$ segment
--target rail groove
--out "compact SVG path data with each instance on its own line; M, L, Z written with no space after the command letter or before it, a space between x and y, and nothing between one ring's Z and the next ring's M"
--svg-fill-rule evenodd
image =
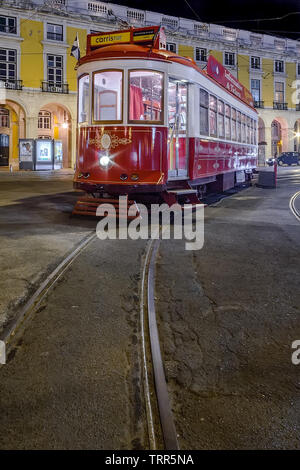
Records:
M163 437L166 450L178 450L179 448L175 426L168 393L161 352L159 338L155 305L155 263L158 251L160 240L152 240L148 246L144 266L142 284L143 282L143 296L147 288L147 302L141 301L141 305L147 305L149 335L156 394L162 432ZM144 361L145 378L146 382L145 386L146 390L146 400L150 446L156 446L153 419L153 413L151 409L151 403L149 387L149 383L145 350L145 339L143 336L142 340ZM145 318L145 312L142 312L142 317ZM142 323L142 328L145 322L143 318Z
M300 223L300 212L296 209L295 202L298 197L300 197L300 191L297 191L291 198L289 204L290 209L293 214L297 219Z

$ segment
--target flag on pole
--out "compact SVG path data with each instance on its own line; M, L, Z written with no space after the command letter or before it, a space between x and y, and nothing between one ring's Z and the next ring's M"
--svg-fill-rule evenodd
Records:
M77 32L75 40L72 47L70 55L74 57L79 61L80 57L80 48L79 43L78 34Z

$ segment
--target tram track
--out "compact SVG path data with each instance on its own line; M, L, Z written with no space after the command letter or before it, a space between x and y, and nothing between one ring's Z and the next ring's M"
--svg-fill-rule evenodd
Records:
M36 312L41 305L46 296L52 289L62 276L66 272L70 266L86 247L96 238L96 234L93 231L89 236L79 243L76 248L63 259L58 265L46 278L17 314L13 322L6 327L1 335L0 340L5 343L6 355L8 355L13 348L17 340L22 333L27 323L30 319L33 313Z
M145 394L145 399L147 410L149 441L151 449L157 449L155 426L154 413L151 397L151 381L148 364L146 342L147 335L149 338L150 348L154 379L154 384L160 421L161 431L163 437L164 445L166 450L179 450L178 440L169 398L160 345L155 304L155 285L156 261L160 240L151 240L148 245L145 257L142 276L141 299L141 330L144 378ZM146 323L148 327L148 333L146 329Z
M300 211L298 211L295 204L298 197L300 200L300 191L297 191L291 198L289 202L289 207L291 211L298 221L300 222Z
M150 450L159 450L162 446L162 439L166 450L175 450L179 449L174 421L169 398L161 353L155 305L155 279L156 269L155 264L160 242L159 239L148 241L142 265L142 273L140 295L140 314L143 381L149 444ZM14 321L5 328L0 338L5 343L6 357L12 353L21 339L28 324L34 314L39 311L46 297L78 257L97 237L96 233L92 233L83 240L72 252L68 254L46 278L34 293L20 310Z

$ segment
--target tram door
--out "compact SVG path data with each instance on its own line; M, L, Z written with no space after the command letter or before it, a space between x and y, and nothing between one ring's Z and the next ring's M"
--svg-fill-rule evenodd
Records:
M186 83L170 79L168 86L168 120L169 124L168 145L168 162L169 166L168 175L168 179L175 179L188 176L188 151L187 128L187 99L188 87Z

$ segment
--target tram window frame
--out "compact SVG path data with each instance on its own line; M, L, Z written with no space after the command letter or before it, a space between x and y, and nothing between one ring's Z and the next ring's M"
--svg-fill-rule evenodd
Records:
M236 113L236 124L237 138L237 142L241 142L241 112L237 110Z
M199 121L200 135L207 136L209 136L209 94L205 89L201 88L199 88L199 112L200 110ZM202 126L202 124L205 124L205 130ZM202 120L202 118L203 117L206 119Z
M108 124L123 123L124 113L123 114L124 100L124 70L122 69L99 69L101 70L94 71L92 75L92 123L95 124ZM96 120L95 117L95 76L98 74L106 73L104 72L121 72L122 76L122 83L121 90L120 103L121 119L113 120Z
M241 113L241 143L247 143L246 132L246 123L245 121L247 117L246 118L245 114Z
M249 144L251 144L251 129L250 124L251 124L250 122L251 120L249 116L246 116L246 141L247 139L246 143Z
M209 136L212 137L217 137L218 135L218 120L217 116L218 112L218 101L216 96L211 94L209 94ZM211 117L214 116L215 130L214 134L211 129ZM215 103L214 107L211 106L211 103L215 102L213 103ZM212 102L211 100L212 98Z
M218 137L225 139L225 105L223 100L218 99L218 114L217 118L218 124L217 122L218 132ZM222 132L219 131L222 129Z
M85 73L78 77L77 89L78 91L77 116L78 125L79 124L85 124L89 122L90 112L90 88L91 82L90 75L89 73ZM83 121L80 121L80 97L80 79L87 77L89 78L89 89L88 98L87 115L87 119Z
M230 141L231 139L231 106L229 104L225 103L225 139ZM229 135L226 134L226 120L229 120L229 124L228 127L229 131ZM227 115L227 110L229 110L229 112Z
M233 141L237 141L237 134L236 115L237 111L236 109L232 107L231 110L231 140Z
M163 125L164 123L165 104L164 100L165 90L165 74L163 71L151 69L151 72L158 73L162 76L162 80L161 103L161 119L159 120L131 120L130 117L130 74L133 72L145 72L143 71L149 72L149 69L137 68L139 69L130 69L128 70L127 81L128 85L127 102L127 115L128 123L141 124L141 125L150 124Z

